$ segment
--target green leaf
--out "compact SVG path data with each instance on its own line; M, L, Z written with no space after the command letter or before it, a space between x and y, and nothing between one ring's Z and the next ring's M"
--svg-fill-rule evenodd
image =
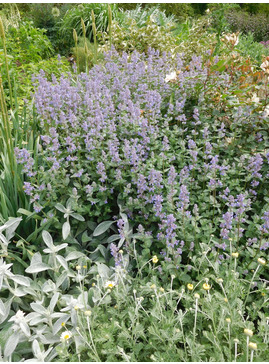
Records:
M21 208L20 209L19 208L17 212L27 216L29 216L33 213L25 209Z
M27 287L30 286L31 281L30 280L28 277L26 277L19 275L14 275L10 277L13 281L19 284Z
M12 334L8 339L5 346L4 352L4 356L8 358L8 357L12 355L16 348L19 341L20 334L18 333L20 332L15 332L17 333Z
M81 239L82 243L86 243L92 240L92 238L88 236L87 231L83 231L85 232L83 233Z
M108 279L108 277L109 277L111 273L109 267L106 265L102 263L99 263L97 266L98 274L103 278Z
M114 222L115 221L107 221L100 223L96 228L93 233L93 236L98 236L102 234L107 231Z
M84 217L79 214L76 213L72 213L71 216L76 219L83 222L84 221L85 221Z
M28 264L19 257L16 255L10 252L9 251L9 256L13 258L23 266L26 268L28 267Z
M70 225L68 221L67 221L63 224L62 229L62 235L64 240L69 236L71 228Z
M85 257L85 254L81 252L77 251L73 251L69 253L65 258L66 262L67 261L78 259L82 257Z
M28 267L25 271L26 273L30 273L32 274L47 270L52 269L50 266L44 263L40 262L41 263L35 263Z
M117 240L120 240L120 235L119 234L115 234L111 236L107 239L107 242L108 244L113 242Z
M57 203L55 206L56 209L63 213L66 213L67 212L66 208L62 205L63 204Z
M49 232L48 232L44 230L42 233L42 237L45 243L48 247L48 248L53 249L54 247L53 240Z

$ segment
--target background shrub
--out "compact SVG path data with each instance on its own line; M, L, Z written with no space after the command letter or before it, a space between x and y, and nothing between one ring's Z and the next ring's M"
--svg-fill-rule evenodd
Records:
M248 14L247 12L239 11L232 11L227 13L226 18L232 32L240 31L245 34L252 32L255 41L259 42L262 41L267 41L269 38L269 15L260 13L256 14Z
M68 10L74 6L73 4L57 4L57 5L46 3L48 4L31 3L29 14L27 15L33 22L35 27L41 28L46 30L46 34L51 42L56 52L62 55L69 56L70 48L73 44L70 38L61 35L59 30L64 16Z
M34 27L33 22L25 20L20 22L18 27L9 26L6 34L7 44L7 50L9 55L12 56L15 62L23 64L40 61L38 60L49 58L53 54L54 50L46 34L46 30L39 29Z
M259 66L262 62L263 56L268 56L269 54L269 50L266 46L266 44L255 42L253 33L249 33L246 35L244 34L240 35L240 40L237 46L237 50L245 57L251 57Z

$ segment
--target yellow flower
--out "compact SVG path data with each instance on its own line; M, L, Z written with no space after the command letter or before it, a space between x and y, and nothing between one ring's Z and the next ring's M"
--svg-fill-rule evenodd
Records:
M86 269L87 267L87 265L83 265L83 268Z
M89 310L88 310L84 312L85 316L91 316L92 312Z
M227 304L228 300L225 296L224 300Z
M262 292L261 295L264 296L266 295L265 292Z
M257 350L257 344L252 342L249 342L248 347L249 345L249 349L250 348L253 350Z
M76 305L75 307L74 305L74 309L77 310L80 308Z
M209 291L211 287L208 283L204 283L203 285L203 289L208 291L208 289Z
M223 283L223 279L219 278L217 280L218 283Z
M76 268L76 270L81 270L81 266L79 265L77 265Z
M244 329L244 334L251 337L252 335L253 337L253 331L249 329L244 328L246 329Z
M161 287L160 290L162 292L166 291L164 289L164 288Z
M152 284L150 288L152 289L156 289L156 285L154 284Z
M119 254L123 254L123 250L119 250Z
M194 287L193 284L189 284L191 283L187 284L188 291L189 290L193 290Z
M237 258L239 257L239 253L238 252L234 252L233 254L232 252L232 257Z
M195 299L199 299L200 297L201 296L197 293L195 293L194 296Z
M229 323L231 323L231 319L230 318L226 318L226 322Z
M264 265L266 264L266 260L263 258L258 258L258 260L257 260L259 264Z
M158 261L158 259L156 255L152 257L152 261L155 265Z
M95 283L92 283L92 287L96 286L95 285Z
M61 326L64 327L65 325L64 321L63 323L62 321Z

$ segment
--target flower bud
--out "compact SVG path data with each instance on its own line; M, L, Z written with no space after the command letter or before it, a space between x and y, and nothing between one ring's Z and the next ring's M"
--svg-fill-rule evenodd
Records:
M257 344L252 342L249 342L248 347L253 350L257 350Z
M250 337L253 336L253 331L249 329L245 328L244 330L244 334Z
M266 264L266 260L263 258L258 258L258 260L257 260L259 264L264 265Z

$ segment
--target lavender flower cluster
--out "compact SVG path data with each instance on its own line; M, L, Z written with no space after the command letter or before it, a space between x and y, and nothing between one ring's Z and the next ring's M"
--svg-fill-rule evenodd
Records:
M28 179L24 187L25 193L29 195L36 211L53 207L56 201L63 203L72 195L77 201L77 211L82 215L102 221L113 216L117 207L116 201L119 195L124 202L127 214L135 223L150 230L156 240L156 246L167 249L165 253L168 259L170 255L180 260L183 253L191 251L195 248L194 230L203 224L220 237L216 248L226 249L226 240L238 231L239 238L243 238L248 211L259 196L260 181L268 184L268 159L264 153L241 153L239 148L230 145L230 140L235 139L230 123L236 123L238 130L248 127L256 127L259 116L253 112L256 106L238 104L232 108L227 97L227 112L229 123L215 111L221 107L212 102L211 89L233 92L229 73L212 72L210 76L206 65L202 64L202 58L194 56L187 68L178 54L174 59L168 54L161 54L151 49L147 55L135 53L119 55L113 50L106 56L104 64L95 66L88 74L72 75L48 81L42 72L36 79L35 107L39 117L41 133L41 149L39 155L39 168L37 169L29 152L23 149L16 149L17 163L22 164ZM110 248L118 264L121 258L115 245ZM166 75L176 71L176 79L171 82L166 82ZM118 221L119 234L123 234L122 221ZM210 84L207 90L206 82ZM267 229L266 222L263 229Z

